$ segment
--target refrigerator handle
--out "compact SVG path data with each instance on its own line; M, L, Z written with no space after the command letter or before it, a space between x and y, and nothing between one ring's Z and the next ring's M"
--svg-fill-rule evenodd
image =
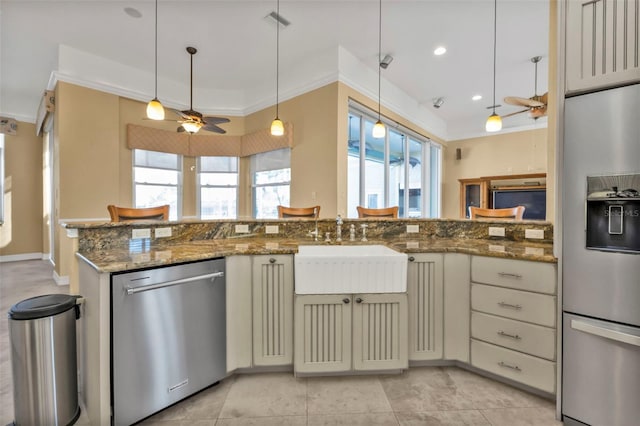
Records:
M597 325L584 320L571 319L571 328L580 331L608 339L640 347L640 336L623 332L605 327L599 324Z

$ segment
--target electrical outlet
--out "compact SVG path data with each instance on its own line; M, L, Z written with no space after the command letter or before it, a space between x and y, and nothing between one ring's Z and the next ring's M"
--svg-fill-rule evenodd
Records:
M131 238L134 239L150 238L151 236L150 228L137 229L135 228L133 229L132 230L132 234Z
M543 256L544 254L544 250L543 248L531 247L525 247L525 253L526 255L530 255Z
M279 232L279 226L277 225L266 225L265 228L265 233L268 234L278 234Z
M538 229L525 229L525 238L532 239L544 239L544 230Z
M505 228L503 227L489 227L488 232L489 236L497 236L504 237L505 235Z
M235 225L235 233L249 233L249 228L247 224L239 224Z
M170 227L163 227L159 228L155 228L154 234L155 238L170 237L172 234L172 228Z
M406 228L406 232L409 233L419 233L419 225L415 224L411 225L407 225Z

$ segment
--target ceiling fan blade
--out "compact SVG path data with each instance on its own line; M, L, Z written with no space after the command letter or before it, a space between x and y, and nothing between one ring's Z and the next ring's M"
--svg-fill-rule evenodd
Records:
M184 112L176 109L171 108L167 108L171 111L177 115L182 119L190 119L191 117Z
M225 134L226 132L227 131L219 127L215 124L211 123L207 123L200 129L203 130L221 134Z
M203 119L204 120L206 124L219 124L226 123L230 122L230 119L221 117L209 116L204 116Z
M514 112L509 114L501 115L501 118L504 118L512 116L529 111L529 109L525 109L520 111Z
M504 102L511 105L530 107L540 107L545 105L544 103L531 99L527 98L515 97L505 97Z

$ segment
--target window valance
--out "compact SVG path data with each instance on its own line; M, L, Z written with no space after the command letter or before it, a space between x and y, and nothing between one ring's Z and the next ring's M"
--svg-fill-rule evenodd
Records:
M285 148L291 148L293 144L293 125L285 122L285 134L281 136L272 136L268 128L245 135L239 136L217 135L191 135L168 130L158 129L132 124L127 124L127 148L132 149L139 149L177 154L196 157L201 156L229 156L242 157Z

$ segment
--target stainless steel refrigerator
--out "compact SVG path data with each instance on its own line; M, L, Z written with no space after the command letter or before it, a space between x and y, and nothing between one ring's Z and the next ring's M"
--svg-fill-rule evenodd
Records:
M627 86L573 97L566 99L562 171L562 268L563 296L562 411L565 424L619 426L640 424L640 194L640 84Z

